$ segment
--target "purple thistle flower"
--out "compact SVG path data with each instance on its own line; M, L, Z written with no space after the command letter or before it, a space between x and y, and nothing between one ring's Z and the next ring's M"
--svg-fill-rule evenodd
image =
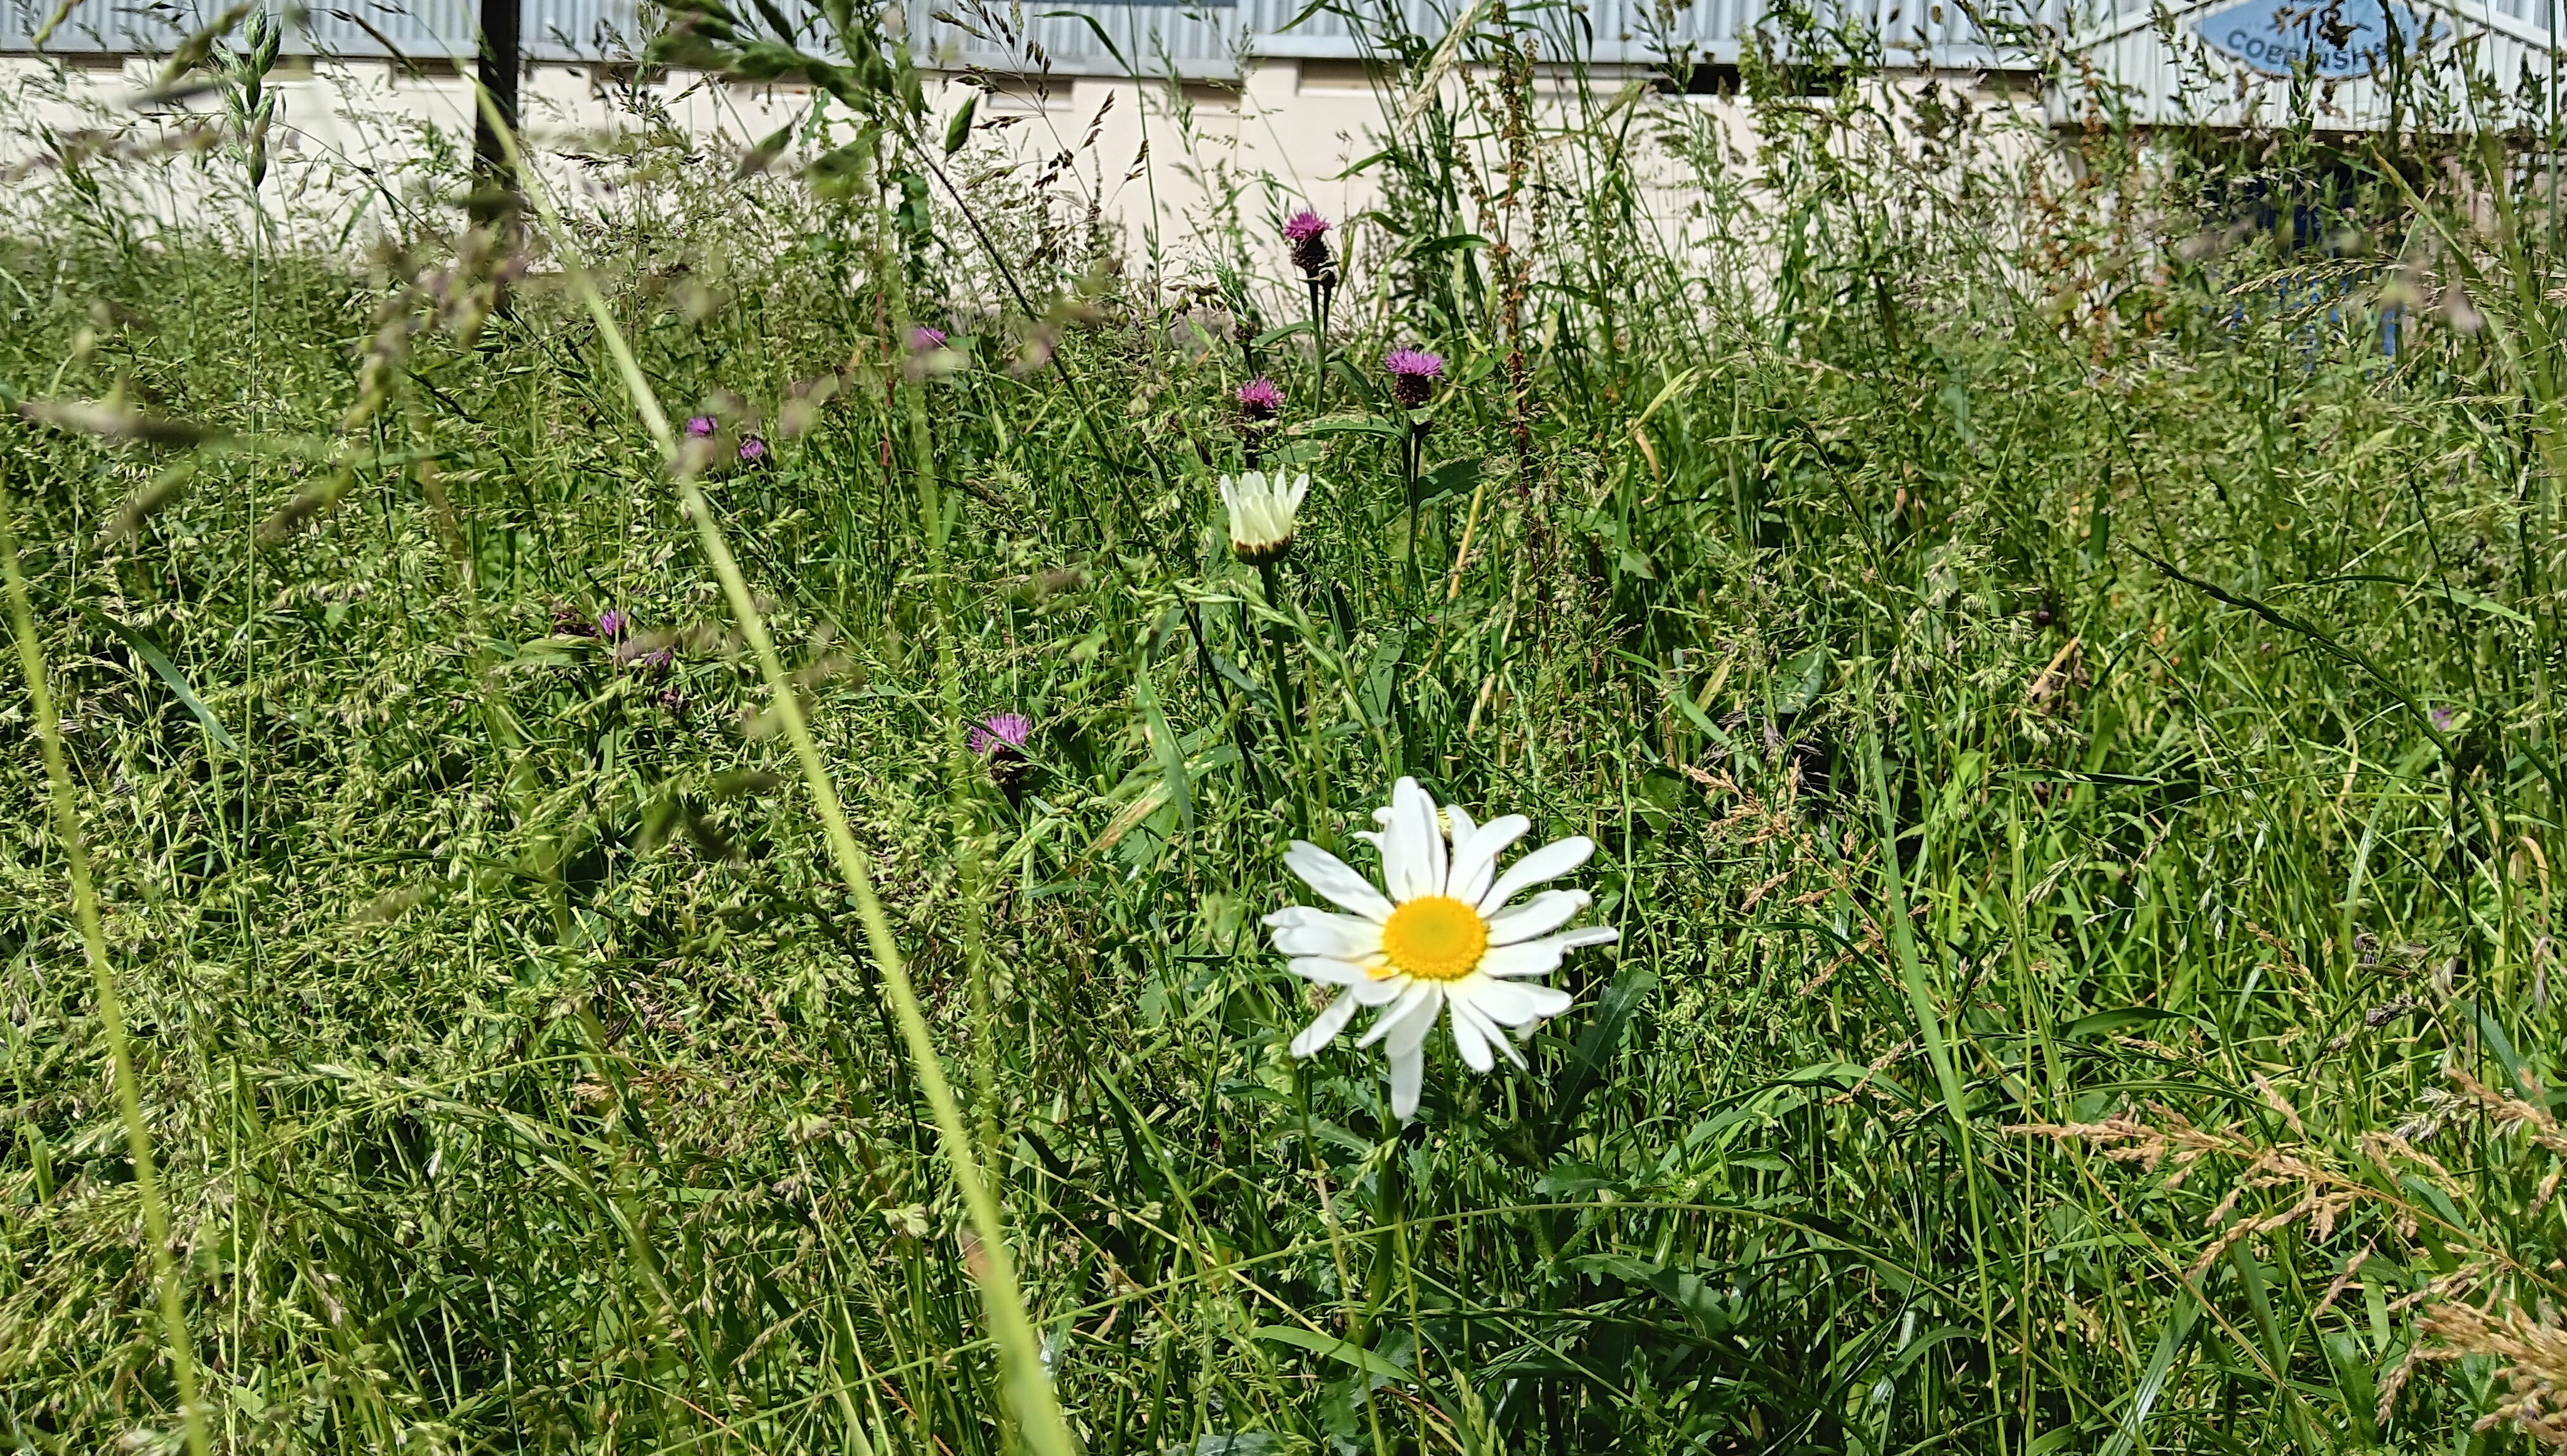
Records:
M1284 403L1284 393L1272 379L1261 377L1237 390L1236 399L1244 418L1253 423L1270 422L1280 415Z
M1317 280L1329 271L1331 256L1325 236L1332 224L1310 209L1304 208L1288 217L1284 226L1284 236L1290 244L1293 262L1306 277Z
M1431 394L1432 383L1443 376L1444 362L1441 356L1410 347L1401 347L1390 351L1384 358L1383 367L1390 376L1393 397L1403 408L1416 409L1426 404Z
M737 451L739 460L752 464L759 464L765 461L768 451L766 444L759 437L752 435L743 437Z
M597 622L596 635L609 641L620 640L632 627L631 615L620 609L610 608L601 614Z
M971 730L968 741L971 752L986 757L1012 754L1021 749L1030 735L1032 724L1029 718L1018 714L998 714L991 717Z
M1028 763L1020 750L1029 737L1032 728L1031 719L1019 714L998 714L989 718L971 731L967 742L973 752L987 759L992 780L1012 806L1020 806L1023 785Z
M689 419L684 426L685 432L689 437L701 438L713 436L717 430L717 422L711 416L697 416Z
M2429 717L2434 728L2438 730L2447 732L2457 720L2457 710L2449 707L2440 707L2430 710Z
M948 343L949 335L944 331L931 326L921 325L914 328L908 341L912 351L923 353L945 348Z
M674 665L675 657L673 648L663 647L642 655L637 661L637 666L647 671L655 672L665 670Z
M1444 360L1440 356L1411 347L1402 347L1388 351L1382 363L1385 371L1395 376L1415 376L1429 379L1440 378L1443 372Z

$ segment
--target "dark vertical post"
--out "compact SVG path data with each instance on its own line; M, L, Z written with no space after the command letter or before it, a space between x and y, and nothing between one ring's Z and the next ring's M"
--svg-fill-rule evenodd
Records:
M519 127L521 0L479 0L479 47L476 78L502 123L513 134ZM505 154L490 116L475 103L475 139L476 180L480 190L513 193L514 187L505 162Z

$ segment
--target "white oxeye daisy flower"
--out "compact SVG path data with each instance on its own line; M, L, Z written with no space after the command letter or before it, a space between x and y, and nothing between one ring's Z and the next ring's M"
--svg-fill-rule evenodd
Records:
M1312 889L1348 914L1294 905L1264 919L1294 975L1344 989L1289 1045L1293 1055L1307 1057L1334 1040L1359 1007L1387 1007L1357 1044L1387 1043L1393 1114L1405 1121L1420 1102L1425 1039L1449 1009L1454 1041L1465 1063L1479 1072L1492 1069L1496 1052L1524 1064L1505 1028L1523 1028L1569 1008L1570 996L1536 980L1555 969L1569 950L1616 941L1617 929L1592 926L1552 935L1592 902L1580 889L1551 889L1511 906L1518 894L1577 869L1596 848L1584 835L1558 840L1520 858L1501 876L1497 856L1532 827L1524 815L1509 815L1478 825L1458 803L1440 810L1413 778L1400 778L1390 806L1375 813L1381 832L1360 834L1380 851L1386 895L1335 856L1306 841L1294 841L1284 863Z
M1237 477L1225 476L1220 480L1220 494L1228 510L1231 545L1240 560L1257 566L1283 559L1292 544L1298 509L1311 483L1306 473L1288 479L1280 471L1271 474L1252 470Z

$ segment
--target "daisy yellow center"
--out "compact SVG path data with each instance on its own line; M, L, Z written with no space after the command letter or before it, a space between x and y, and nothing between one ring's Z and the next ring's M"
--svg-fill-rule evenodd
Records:
M1474 907L1458 899L1440 895L1418 897L1398 906L1384 924L1381 935L1383 952L1395 972L1432 981L1454 981L1469 975L1476 969L1489 945L1488 928Z

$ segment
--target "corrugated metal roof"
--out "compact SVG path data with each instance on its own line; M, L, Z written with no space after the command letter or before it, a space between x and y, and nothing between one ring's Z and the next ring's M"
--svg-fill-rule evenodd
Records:
M1306 12L1306 0L1246 0L1194 5L1043 0L1035 6L987 6L975 11L968 26L934 22L921 40L922 61L1020 72L1041 64L1063 74L1215 77L1234 74L1242 57L1360 59L1371 50L1345 14ZM1675 55L1711 63L1731 62L1766 11L1764 0L1578 0L1571 5L1525 9L1549 37L1545 57L1612 65L1653 63ZM473 0L318 0L290 52L359 57L462 58L473 54ZM1885 64L1977 68L1998 59L1957 0L1830 0L1821 17L1880 36ZM217 9L203 0L77 0L44 49L61 54L149 55L165 51ZM525 54L538 62L610 62L630 59L642 40L637 0L524 0ZM54 6L44 0L0 0L0 52L27 53ZM1416 34L1440 39L1455 7L1432 0L1387 0ZM2021 19L2065 30L2067 0L2031 0ZM2533 0L2486 0L2520 8Z
M284 48L288 53L373 58L455 59L474 55L474 0L313 0L302 28L289 34ZM42 48L46 53L73 56L150 56L164 53L225 8L190 0L77 0ZM530 61L587 62L629 58L642 41L636 0L527 0L523 10L523 52ZM0 0L0 53L32 54L35 36L57 8L44 0Z
M1259 57L1357 60L1374 53L1379 30L1300 0L1244 0L1184 5L1098 0L1037 0L1031 4L952 4L970 22L932 21L920 39L920 60L933 67L1095 76L1139 75L1215 79L1235 76L1243 60ZM2093 55L2108 73L2145 96L2173 88L2178 58L2151 53L2158 0L1815 0L1820 25L1877 38L1882 65L1967 71L2026 64L2023 41L2037 33ZM1607 65L1732 64L1768 17L1767 0L1572 0L1518 11L1544 32L1543 59ZM318 0L288 51L320 55L461 59L473 55L474 0ZM219 8L219 0L76 0L45 50L66 55L146 56L164 52ZM643 41L638 0L524 0L524 53L532 62L609 63L632 60ZM2477 31L2545 52L2553 17L2541 0L2411 0ZM1420 37L1441 38L1461 0L1343 0L1344 11L1397 17ZM0 0L0 52L28 53L55 0ZM2180 23L2230 0L2178 0L2170 9ZM2006 39L1992 42L1972 14L1987 15Z

